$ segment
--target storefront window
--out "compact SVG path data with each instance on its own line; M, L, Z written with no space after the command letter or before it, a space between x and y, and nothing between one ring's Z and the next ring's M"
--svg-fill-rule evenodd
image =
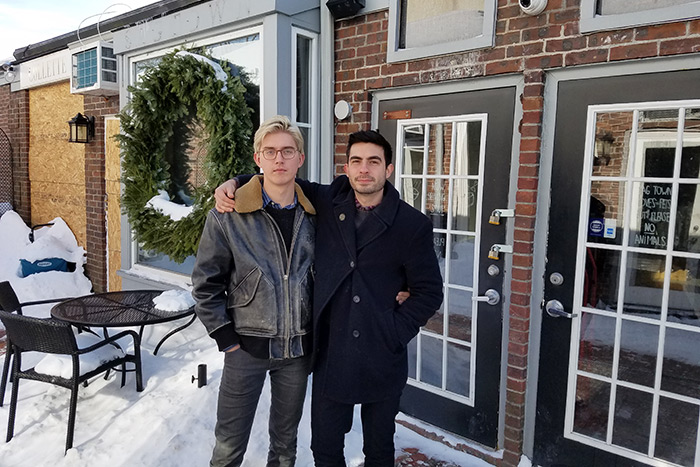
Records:
M195 52L202 49L209 55L215 59L226 69L237 75L244 75L249 86L246 94L247 104L251 109L254 128L258 128L260 121L260 93L263 52L260 32L255 31L244 34L211 40L204 43L195 44L189 49ZM194 113L183 118L174 134L173 140L169 142L166 148L166 158L170 165L172 185L169 189L173 201L186 205L192 204L190 196L195 188L201 186L204 182L203 164L205 155L203 144L202 128ZM136 263L140 265L183 274L190 274L196 257L190 256L181 263L176 263L163 253L141 249L136 238L135 255ZM168 53L169 49L154 57L146 57L133 63L134 81L150 67L156 66L163 54ZM187 160L186 167L173 161Z

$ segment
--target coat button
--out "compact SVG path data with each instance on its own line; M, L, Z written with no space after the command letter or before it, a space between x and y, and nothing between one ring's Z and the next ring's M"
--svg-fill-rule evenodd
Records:
M353 298L353 302L355 303L359 303L360 301L360 297L357 295L356 294Z
M360 336L360 332L357 330L353 330L352 334L354 338L358 338Z
M339 214L339 219L340 221L344 221L346 217L344 213L340 213L342 214Z
M350 267L353 268L355 267L355 263L354 261L350 261Z

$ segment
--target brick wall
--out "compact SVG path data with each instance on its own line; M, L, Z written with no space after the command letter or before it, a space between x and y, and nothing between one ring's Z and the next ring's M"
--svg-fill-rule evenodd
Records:
M95 292L102 292L107 291L107 244L106 211L105 164L105 116L117 114L119 107L119 97L86 96L84 102L84 115L95 116L95 137L86 147L85 160L86 202L86 214L87 228L86 232L87 248L87 256L86 273L91 280Z
M7 108L7 126L3 128L7 133L12 146L13 184L14 209L28 225L31 225L31 203L29 173L29 94L27 90L9 93ZM9 92L9 86L2 86L3 92Z
M540 16L530 17L522 13L516 0L498 0L495 46L481 50L395 63L386 63L388 24L388 11L380 11L350 19L337 21L335 25L335 100L345 99L353 105L352 121L339 123L336 128L335 147L336 173L341 173L348 133L362 129L369 129L371 120L371 93L375 90L517 73L524 77L524 88L521 97L522 119L519 123L520 143L517 172L516 215L514 226L514 248L510 303L508 314L509 326L506 392L505 435L503 465L517 465L522 451L527 361L529 351L530 303L535 222L542 126L544 85L547 70L589 64L686 54L700 51L700 20L686 21L587 34L579 33L579 0L549 0L546 10Z

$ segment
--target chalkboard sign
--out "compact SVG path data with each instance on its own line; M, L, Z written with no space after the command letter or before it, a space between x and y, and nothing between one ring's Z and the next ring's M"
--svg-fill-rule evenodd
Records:
M672 185L668 183L644 183L642 191L640 228L639 232L634 233L634 246L661 249L665 249L668 242L668 234L670 219L672 191Z

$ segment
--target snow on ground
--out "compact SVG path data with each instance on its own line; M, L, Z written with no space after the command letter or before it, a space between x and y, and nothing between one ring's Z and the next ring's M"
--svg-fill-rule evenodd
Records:
M162 336L179 323L164 323L148 327L144 332L142 348L144 392L136 393L134 376L130 373L123 388L119 384L120 378L113 373L108 380L99 377L80 389L73 449L64 454L69 398L69 390L44 383L23 381L20 386L14 437L9 443L0 443L0 467L77 467L101 465L140 467L207 466L214 441L215 410L223 358L201 324L196 320L193 325L170 338L155 357L151 352ZM56 219L56 225L38 235L34 245L27 240L29 229L13 211L0 217L0 280L10 280L21 301L86 294L91 286L83 273L81 258L84 252L61 219ZM427 456L467 467L485 467L490 465L482 460L447 448L442 444L429 440L402 426L397 425L396 448L417 448ZM248 467L265 466L268 442L267 427L270 393L266 382L260 402L244 465ZM23 278L18 277L18 261L31 255L66 256L79 263L76 272L44 272ZM313 466L310 444L310 385L299 433L297 466ZM358 466L362 461L362 435L356 410L356 421L346 439L346 455L349 466ZM8 386L4 407L0 409L0 438L4 438L9 412L10 391ZM197 375L197 366L203 363L208 367L208 384L200 389L191 378ZM22 366L35 365L42 356L26 354ZM48 316L48 307L38 308L27 314Z

